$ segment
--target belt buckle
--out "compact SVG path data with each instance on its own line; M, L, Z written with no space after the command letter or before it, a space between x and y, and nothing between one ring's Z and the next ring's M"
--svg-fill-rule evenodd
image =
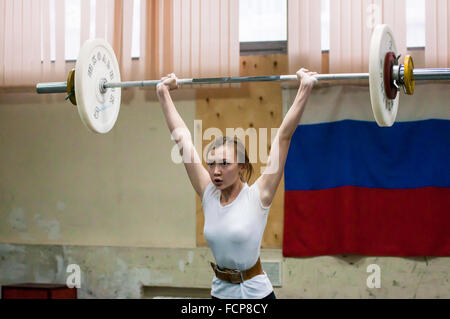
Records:
M229 272L229 276L231 283L236 284L245 282L244 281L243 275L241 271L234 270Z
M218 273L226 276L229 278L229 282L233 284L243 283L244 281L244 277L242 272L237 270L229 270L231 269L222 270L215 264L212 262L211 261L211 265L216 273L216 276Z

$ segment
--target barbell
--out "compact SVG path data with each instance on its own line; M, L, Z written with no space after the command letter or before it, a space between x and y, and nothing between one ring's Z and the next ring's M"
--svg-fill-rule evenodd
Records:
M104 39L93 39L85 42L81 48L74 70L70 71L66 82L38 83L36 89L38 94L57 93L68 93L67 97L78 109L79 114L83 122L88 128L97 133L107 133L112 129L117 119L121 102L121 89L129 87L152 87L158 84L161 80L137 81L121 82L119 66L112 47ZM403 64L399 64L399 58L392 30L388 25L377 25L373 32L370 45L369 73L319 74L315 76L318 81L368 79L370 92L371 104L375 119L379 126L393 126L396 117L399 103L399 91L402 87L404 92L410 95L414 94L415 81L426 80L450 80L450 69L415 69L412 57L406 56ZM231 77L178 79L177 85L196 84L216 84L254 82L283 81L297 81L297 75L273 75L269 76Z

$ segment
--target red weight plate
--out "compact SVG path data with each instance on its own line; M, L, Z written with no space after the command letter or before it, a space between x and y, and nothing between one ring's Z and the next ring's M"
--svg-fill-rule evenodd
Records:
M397 88L394 84L393 82L392 71L392 67L396 58L395 54L392 52L388 52L385 57L384 70L384 86L386 94L386 95L390 100L394 100L396 98L397 94Z

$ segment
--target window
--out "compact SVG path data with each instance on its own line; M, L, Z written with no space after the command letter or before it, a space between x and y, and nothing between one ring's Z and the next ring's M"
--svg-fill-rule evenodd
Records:
M96 0L91 0L90 3L90 39L94 39L95 38L96 30Z
M239 0L239 40L241 44L241 55L270 54L287 52L287 0Z
M81 22L81 0L65 0L65 57L66 61L75 61L78 57L80 46ZM90 23L89 38L91 39L95 38L96 30L96 0L90 0ZM54 17L51 16L51 25L55 26L54 25ZM51 35L51 41L54 41L54 32ZM51 8L54 8L54 2L50 4ZM54 54L54 50L52 46L52 54Z
M328 52L330 48L330 0L321 0L321 46L322 52Z
M407 42L407 48L425 48L425 0L407 0L406 4Z
M287 0L239 0L239 40L241 44L241 55L287 53ZM406 0L407 48L425 48L425 0ZM66 61L73 61L77 58L80 46L81 14L81 0L65 0L66 30L65 43ZM133 23L131 57L137 60L140 56L140 20L141 0L133 0ZM322 51L329 51L330 45L330 0L321 0L322 11L321 16L321 43ZM50 28L51 60L55 61L55 0L50 0ZM96 0L90 0L90 28L89 32L90 38L95 38L96 30Z
M50 24L50 58L53 63L56 59L55 37L55 20L56 22L55 15L55 0L50 0L50 8L49 12Z
M65 13L66 19L65 26L66 30L65 41L65 57L66 61L73 61L77 59L78 54L80 46L80 33L81 25L80 17L81 15L80 0L65 0Z
M407 46L409 48L425 48L425 0L406 0L406 14ZM322 51L329 51L330 45L330 0L321 0L321 23L322 27L321 32Z
M140 22L141 18L140 14L141 8L141 0L134 0L133 7L133 17L132 36L132 40L131 57L134 59L139 59L140 55Z

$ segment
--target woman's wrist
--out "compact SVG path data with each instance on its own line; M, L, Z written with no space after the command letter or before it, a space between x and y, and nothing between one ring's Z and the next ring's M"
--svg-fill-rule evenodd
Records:
M159 84L156 89L158 97L161 98L165 97L166 93L169 93L169 90L167 86L163 84Z
M298 90L297 97L303 97L303 98L307 97L311 94L313 87L314 86L309 85L305 85L301 84Z

